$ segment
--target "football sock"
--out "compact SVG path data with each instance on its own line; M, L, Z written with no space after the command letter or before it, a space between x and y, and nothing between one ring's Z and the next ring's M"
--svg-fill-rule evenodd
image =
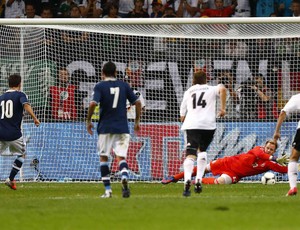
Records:
M184 172L181 172L179 173L175 175L174 174L174 178L175 180L179 180L183 178L184 178Z
M111 190L110 179L110 173L109 166L107 162L100 162L100 169L102 181L106 190Z
M197 169L196 165L193 169L192 175L194 178L197 174Z
M119 163L119 169L121 173L121 179L128 179L129 175L128 174L128 165L126 161L127 160L121 160Z
M205 184L218 184L216 179L212 177L205 177L207 178L202 178L202 183Z
M288 175L290 187L291 188L297 187L297 179L298 171L297 162L293 161L292 161L290 163L289 161L288 168Z
M15 177L20 170L24 161L24 158L23 157L20 157L16 158L12 166L12 167L9 177L10 181L13 181Z
M201 181L203 177L206 165L207 165L207 153L205 152L199 152L197 155L197 168L196 183L198 179L199 180Z
M184 167L184 180L185 184L188 180L191 180L191 177L194 165L195 160L192 158L186 158L184 161L183 165Z

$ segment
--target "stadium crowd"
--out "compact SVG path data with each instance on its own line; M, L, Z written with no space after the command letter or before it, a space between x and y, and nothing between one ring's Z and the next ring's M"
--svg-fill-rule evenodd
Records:
M300 16L300 0L2 0L0 10L2 18L152 18L175 17L271 17L275 16L284 17Z

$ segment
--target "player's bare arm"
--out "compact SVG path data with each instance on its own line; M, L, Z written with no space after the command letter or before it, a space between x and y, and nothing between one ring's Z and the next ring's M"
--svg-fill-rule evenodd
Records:
M37 128L40 124L40 121L38 119L35 115L31 106L29 105L31 104L26 104L25 103L24 108L26 111L32 118Z
M220 110L218 113L218 117L224 117L226 113L226 88L224 86L220 86L220 99L221 103Z
M278 118L276 126L273 137L276 141L279 139L280 139L280 129L282 124L286 117L286 113L285 111L281 111L281 112Z
M87 130L90 135L93 135L93 125L91 119L94 112L95 108L97 104L95 102L91 102L88 109L88 113L86 122L86 126Z
M142 108L141 102L142 101L138 100L135 102L136 110L136 116L135 120L134 131L137 132L140 130L140 120Z

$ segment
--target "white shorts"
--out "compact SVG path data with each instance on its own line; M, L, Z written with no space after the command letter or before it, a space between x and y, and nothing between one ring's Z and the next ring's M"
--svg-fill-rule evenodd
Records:
M128 134L100 134L98 138L98 147L99 155L102 156L109 156L111 152L111 150L113 150L116 156L122 157L126 158L127 156L128 146L129 148L130 135Z
M0 155L3 156L20 156L25 154L26 143L24 141L23 137L20 137L19 139L12 141L0 141Z

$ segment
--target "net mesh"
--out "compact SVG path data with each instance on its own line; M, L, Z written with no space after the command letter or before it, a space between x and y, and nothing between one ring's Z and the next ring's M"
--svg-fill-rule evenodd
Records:
M96 147L97 137L88 135L85 126L85 118L93 87L100 79L102 64L108 61L116 62L118 70L118 78L127 80L134 89L140 92L145 100L145 109L142 116L141 132L137 136L133 134L133 124L131 119L129 124L132 137L128 154L128 161L130 169L130 178L137 181L156 181L180 171L184 157L184 136L180 130L179 109L184 91L191 86L192 73L200 69L206 71L211 85L222 83L226 86L228 94L227 103L227 117L218 120L217 131L208 151L209 160L245 152L257 145L263 145L267 139L272 137L279 111L291 96L299 91L299 59L300 55L299 24L293 22L256 24L250 23L203 23L159 24L154 21L147 24L134 24L64 25L29 25L0 26L1 58L1 70L0 89L2 94L7 88L7 77L13 73L19 73L24 76L23 89L42 123L40 127L36 128L27 114L24 119L23 126L25 138L27 142L27 157L20 178L24 180L71 181L96 181L101 179L98 156ZM276 154L289 153L292 139L297 125L297 114L292 114L283 125L281 144ZM0 157L0 179L5 179L9 173L13 157ZM118 165L113 153L109 161L115 180L119 179ZM67 69L68 81L62 82L63 68ZM258 181L260 176L244 178L245 181ZM277 174L278 180L283 181L287 179L286 175ZM95 123L99 117L97 113L92 116ZM257 88L265 95L258 95Z

